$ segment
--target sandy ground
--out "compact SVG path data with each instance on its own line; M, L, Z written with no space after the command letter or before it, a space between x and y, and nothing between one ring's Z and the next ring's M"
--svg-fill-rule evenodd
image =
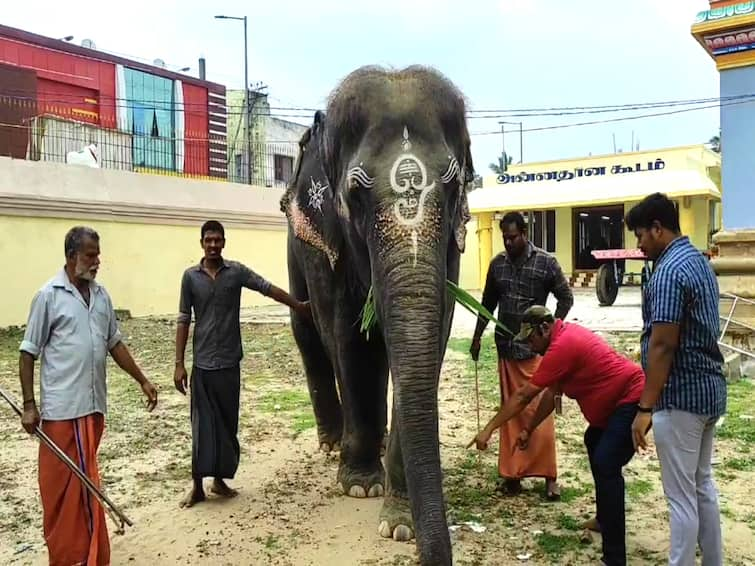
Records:
M268 324L244 324L245 357L240 428L241 464L233 484L241 493L231 501L213 498L188 510L179 510L178 501L189 485L190 441L187 400L172 389L172 323L158 320L129 321L122 325L137 359L160 388L160 407L148 415L131 380L113 367L110 371L110 415L99 457L106 491L135 523L122 537L111 533L113 564L282 565L395 565L415 563L414 544L381 539L376 532L381 501L343 497L335 481L338 456L319 453L303 373L288 327L277 322L274 311ZM593 489L581 439L584 423L575 404L567 401L557 423L559 466L564 496L560 503L544 502L541 482L525 481L525 492L517 498L504 497L495 492L495 453L479 455L463 448L476 431L474 370L465 353L469 327L459 317L443 370L439 400L444 482L456 564L595 564L599 555L599 536L582 543L580 523L593 514ZM721 493L727 564L755 564L755 513L746 495L755 476L755 421L752 416L755 388L745 380L731 387L731 410L720 429L716 471ZM0 406L0 564L46 564L36 480L36 442L25 435L9 409ZM660 487L658 462L652 454L635 458L626 469L630 564L664 564L668 542L666 507ZM0 332L0 386L18 396L16 350L20 336L18 331ZM482 418L487 418L496 405L497 386L489 337L480 367ZM606 333L617 348L631 355L636 351L637 333ZM598 313L588 304L574 316L611 318L608 310ZM611 308L628 314L629 327L637 304Z

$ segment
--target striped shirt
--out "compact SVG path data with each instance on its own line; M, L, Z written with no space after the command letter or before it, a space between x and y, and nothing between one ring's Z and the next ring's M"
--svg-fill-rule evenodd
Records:
M512 262L504 251L494 257L490 264L481 303L491 312L497 307L499 320L515 335L520 329L522 315L527 308L534 305L545 305L549 294L553 293L558 302L555 317L564 318L572 306L574 301L572 292L557 260L550 254L528 242L523 255ZM495 339L499 358L519 360L535 357L526 343L513 341L512 337L504 333L496 326Z
M653 323L672 323L680 326L679 345L674 357L667 382L655 406L655 410L676 409L702 415L721 416L726 410L726 383L723 373L723 357L718 345L719 327L719 290L716 277L706 257L691 244L687 236L677 238L669 244L656 261L653 273L646 287L643 305L644 326L641 341L642 364L647 374L650 337Z

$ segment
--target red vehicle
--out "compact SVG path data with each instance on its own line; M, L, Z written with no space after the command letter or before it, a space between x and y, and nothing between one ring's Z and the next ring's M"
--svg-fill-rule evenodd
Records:
M633 276L638 274L630 273L625 273L625 260L644 260L644 265L640 274L641 285L643 289L649 279L651 272L650 261L640 249L612 249L610 250L596 250L591 252L594 258L601 262L597 275L596 286L596 292L599 303L603 306L609 306L614 304L620 287L624 284L624 276Z

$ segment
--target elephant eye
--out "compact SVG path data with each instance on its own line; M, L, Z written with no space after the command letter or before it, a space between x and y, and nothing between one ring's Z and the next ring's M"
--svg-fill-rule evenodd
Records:
M371 189L375 183L375 179L367 174L361 165L354 167L347 172L347 189L355 189L361 186L366 189Z
M461 184L461 169L458 162L456 158L450 155L449 156L449 164L447 169L445 173L441 176L441 180L444 184L448 184L454 180L455 180Z

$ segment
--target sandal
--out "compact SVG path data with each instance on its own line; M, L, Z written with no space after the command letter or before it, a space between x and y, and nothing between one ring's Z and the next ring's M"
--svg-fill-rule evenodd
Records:
M505 478L502 482L500 482L496 488L497 491L506 495L511 495L511 496L520 494L522 490L521 481L518 479Z
M546 499L549 501L560 501L561 498L560 487L556 481L546 480L546 485L545 489L546 493Z

